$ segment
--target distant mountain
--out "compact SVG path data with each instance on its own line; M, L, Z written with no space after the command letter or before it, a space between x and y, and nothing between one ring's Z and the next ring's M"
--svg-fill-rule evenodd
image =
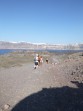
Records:
M10 42L0 41L0 49L30 49L34 50L39 49L37 50L41 49L45 49L44 50L48 49L55 50L83 50L83 44L72 44L66 45L54 44L50 44L40 43L36 44L38 43L34 43L20 42Z

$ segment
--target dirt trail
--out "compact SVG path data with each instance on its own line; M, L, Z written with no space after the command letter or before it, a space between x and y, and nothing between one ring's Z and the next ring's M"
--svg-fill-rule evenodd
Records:
M42 90L42 88L56 87L60 87L61 86L59 78L60 79L63 81L64 81L64 79L63 75L60 74L60 77L58 72L58 75L57 73L53 74L50 69L52 67L51 64L43 64L43 65L38 67L35 71L35 69L33 69L33 64L27 64L20 67L14 67L7 69L1 69L0 72L0 106L3 106L5 104L9 104L11 105L16 103L20 100L27 96L40 90ZM58 71L56 68L56 72Z
M14 105L16 105L19 101L28 96L42 90L44 88L48 88L52 87L57 88L57 87L59 88L60 87L67 86L76 88L77 86L75 84L71 83L71 74L69 75L66 73L72 73L71 69L72 68L68 67L69 61L66 61L66 63L64 62L66 64L61 63L55 64L47 64L45 63L41 66L40 66L36 69L33 68L33 63L22 65L24 66L18 67L14 67L6 69L0 69L0 108L2 108L5 104L9 104L10 105L10 109L12 109ZM71 64L71 61L70 62Z

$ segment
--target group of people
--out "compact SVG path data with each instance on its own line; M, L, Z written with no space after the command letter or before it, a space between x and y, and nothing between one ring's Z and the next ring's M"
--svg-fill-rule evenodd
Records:
M36 54L34 58L34 65L35 63L34 68L35 70L38 66L42 65L43 61L43 57L37 54Z

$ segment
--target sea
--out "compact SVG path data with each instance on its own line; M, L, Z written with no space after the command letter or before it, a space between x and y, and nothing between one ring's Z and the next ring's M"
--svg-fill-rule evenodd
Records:
M56 53L60 54L65 53L72 53L79 52L83 52L83 50L34 50L22 49L0 49L0 55L2 55L14 52L19 51L23 51L21 52L28 51L41 52L47 51L51 53Z

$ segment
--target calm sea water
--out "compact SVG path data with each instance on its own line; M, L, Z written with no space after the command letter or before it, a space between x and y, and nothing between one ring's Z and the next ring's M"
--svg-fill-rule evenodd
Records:
M0 49L0 55L6 54L12 52L14 50L10 49Z
M83 52L83 50L32 50L36 52L47 51L53 53L53 52L58 53L70 53L79 52ZM18 51L30 51L25 49L24 50L22 49L0 49L0 55L1 55L13 52Z

